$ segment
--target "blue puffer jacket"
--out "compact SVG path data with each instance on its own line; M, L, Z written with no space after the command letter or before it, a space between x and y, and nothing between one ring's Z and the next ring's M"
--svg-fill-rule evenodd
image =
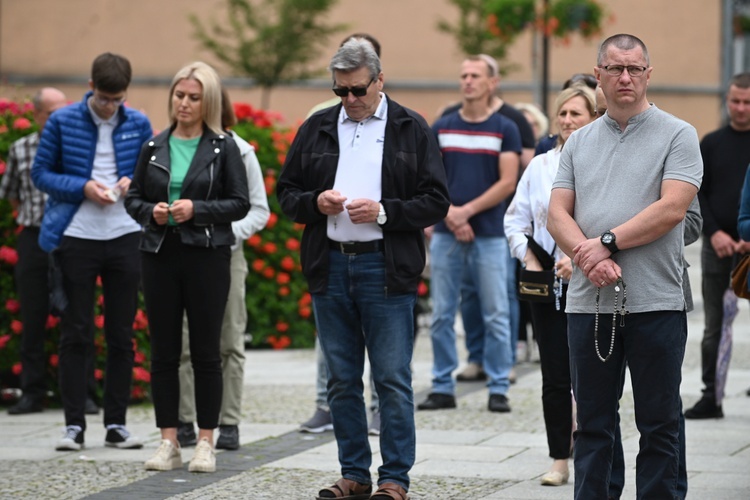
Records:
M48 253L59 246L62 236L84 199L84 186L91 178L98 137L98 129L91 116L87 103L93 92L89 91L81 102L62 108L51 115L44 128L31 173L32 179L37 188L49 195L46 205L39 238L40 247ZM113 132L112 138L119 178L125 176L132 177L141 146L153 136L150 122L142 113L121 105L118 111L119 121Z

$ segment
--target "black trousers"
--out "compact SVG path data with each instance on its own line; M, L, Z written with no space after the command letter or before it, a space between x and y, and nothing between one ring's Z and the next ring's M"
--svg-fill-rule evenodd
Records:
M20 315L23 325L20 358L22 364L21 383L23 394L37 400L44 398L46 394L46 379L45 328L48 315L48 254L38 246L39 227L25 227L17 237L18 262L15 268L15 276L16 286L21 306Z
M572 403L570 366L567 327L567 316L564 311L564 295L560 310L556 310L554 303L530 303L532 318L540 356L542 379L542 403L550 457L554 459L566 459L570 457L572 441Z
M105 337L107 350L104 391L104 425L125 424L127 407L130 395L134 358L132 326L137 306L137 296L140 277L139 247L140 233L131 233L114 239L104 241L64 237L58 250L63 274L63 284L69 303L61 322L59 361L59 383L65 414L66 425L77 425L86 428L85 406L90 369L89 360L93 338L94 303L97 277L101 277L105 311Z
M179 366L182 349L182 334L183 312L187 313L191 358L195 381L195 400L198 428L211 429L218 427L223 388L220 349L221 327L230 285L230 266L231 252L229 247L205 248L183 245L178 234L170 229L158 253L142 252L143 287L151 334L151 373L152 395L158 428L177 428L179 407Z

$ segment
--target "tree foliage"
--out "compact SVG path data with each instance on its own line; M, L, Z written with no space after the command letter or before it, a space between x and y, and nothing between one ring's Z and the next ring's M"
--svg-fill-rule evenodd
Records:
M311 63L316 62L330 35L344 30L346 25L326 23L322 18L338 0L227 0L227 14L225 22L210 21L205 24L195 14L189 17L194 27L196 37L203 48L211 52L235 74L250 77L263 89L262 108L267 109L272 88L282 83L308 79L320 73L318 68L310 69Z

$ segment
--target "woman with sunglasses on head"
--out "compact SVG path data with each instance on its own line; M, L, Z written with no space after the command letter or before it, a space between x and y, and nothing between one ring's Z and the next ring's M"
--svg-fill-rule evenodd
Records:
M213 432L217 426L222 398L222 370L220 352L220 332L230 284L230 247L235 241L230 222L242 219L250 208L246 171L238 148L231 136L221 129L221 87L219 77L211 67L201 62L194 62L179 70L172 82L168 107L171 126L143 146L125 203L128 213L144 227L141 242L144 298L149 319L152 353L151 367L153 399L157 426L161 431L162 441L155 455L144 464L147 470L169 470L183 466L177 438L179 395L178 370L181 352L183 311L188 317L190 350L195 379L195 394L199 432L195 454L188 467L191 472L215 472Z
M538 343L542 375L542 398L549 453L553 460L552 469L541 478L542 485L558 486L567 483L569 476L568 463L571 453L573 422L573 409L567 335L567 320L565 312L565 294L572 271L571 261L556 245L546 228L547 213L552 184L557 173L562 147L573 132L595 120L595 96L592 90L584 86L573 86L560 92L555 104L557 125L559 131L557 147L545 153L535 157L524 172L518 185L515 196L505 215L504 224L512 255L521 261L526 269L533 271L542 271L542 264L532 248L540 248L554 260L555 275L563 280L562 294L557 300L547 303L531 302L531 312Z

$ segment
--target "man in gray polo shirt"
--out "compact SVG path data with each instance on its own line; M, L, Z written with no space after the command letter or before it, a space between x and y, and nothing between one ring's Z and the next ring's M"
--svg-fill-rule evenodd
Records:
M684 494L678 488L681 402L679 392L687 329L682 281L684 218L702 180L702 163L696 129L650 104L645 93L652 70L645 44L633 35L614 35L601 44L595 73L609 105L607 115L574 133L565 145L550 201L548 228L560 247L574 260L575 266L568 293L569 335L573 388L578 407L578 428L575 434L575 498L607 498L616 418L619 381L627 362L633 383L636 422L642 438L636 471L637 490L643 498L678 498Z

